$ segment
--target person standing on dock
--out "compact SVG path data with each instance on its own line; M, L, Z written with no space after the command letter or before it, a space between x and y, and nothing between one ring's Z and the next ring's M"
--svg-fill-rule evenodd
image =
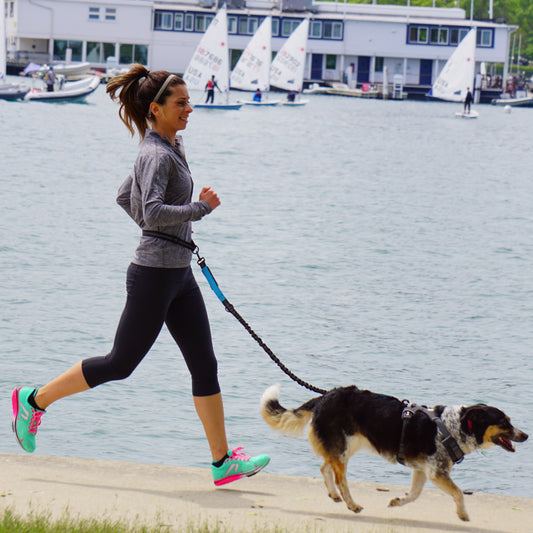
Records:
M473 101L473 97L472 92L471 92L469 87L468 86L466 96L464 102L464 113L468 113L468 115L471 111L471 104Z
M37 429L48 406L60 399L114 380L123 380L132 373L148 352L165 324L180 349L191 375L194 406L202 423L212 456L211 469L215 485L219 486L257 473L270 462L269 455L249 457L239 448L229 450L225 428L224 412L215 354L213 348L209 321L202 296L191 269L192 249L176 243L175 239L191 243L191 223L208 215L220 205L219 197L210 187L203 187L197 201L192 201L193 182L185 155L182 138L177 132L186 128L192 111L187 88L182 78L164 71L148 71L143 65L134 65L129 72L112 78L106 86L112 100L120 104L119 116L133 136L136 130L142 142L132 171L119 189L117 202L143 231L126 279L127 298L110 354L84 359L41 388L18 387L12 392L13 429L20 445L27 452L34 452ZM173 426L179 407L169 390L160 399L160 408L168 411L168 425ZM111 409L121 409L119 393Z

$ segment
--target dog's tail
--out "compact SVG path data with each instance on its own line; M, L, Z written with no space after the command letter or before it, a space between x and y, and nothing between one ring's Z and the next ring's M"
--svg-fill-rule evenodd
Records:
M320 397L312 399L295 409L287 409L280 405L279 400L280 389L279 385L275 385L268 388L263 395L261 399L261 413L266 422L275 429L287 434L296 435L300 435L312 416L312 411L314 406L320 399Z

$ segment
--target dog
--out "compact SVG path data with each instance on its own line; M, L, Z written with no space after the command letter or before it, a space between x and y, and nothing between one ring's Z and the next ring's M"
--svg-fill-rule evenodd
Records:
M508 416L499 409L483 404L468 406L436 406L431 410L410 406L394 397L359 389L355 386L336 388L319 397L313 398L296 409L286 409L279 404L279 386L275 385L265 391L261 400L261 413L266 422L275 429L288 434L299 435L309 421L308 438L314 452L324 460L321 470L329 497L336 502L344 501L351 511L359 513L363 508L352 500L347 481L346 472L349 457L361 450L371 451L394 463L401 457L401 462L413 470L410 490L405 497L391 499L389 507L402 506L417 499L421 493L427 479L454 499L458 516L463 521L469 521L462 492L452 480L450 474L455 461L459 462L464 454L496 445L510 452L516 451L511 441L524 442L529 436L513 426ZM449 442L455 442L459 457L455 457L449 448ZM443 433L452 437L444 442Z

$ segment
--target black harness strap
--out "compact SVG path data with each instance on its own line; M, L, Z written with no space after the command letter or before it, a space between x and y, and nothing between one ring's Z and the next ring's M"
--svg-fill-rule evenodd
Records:
M437 424L438 435L442 443L446 449L452 460L455 464L460 463L464 457L464 453L446 427L440 417L437 416L434 411L418 405L404 400L405 407L402 412L402 428L399 449L397 456L397 460L400 464L405 465L405 429L408 422L414 415L417 411L421 411Z

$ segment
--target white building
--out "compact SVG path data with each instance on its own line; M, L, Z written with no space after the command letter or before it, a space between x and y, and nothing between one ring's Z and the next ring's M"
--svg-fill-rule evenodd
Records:
M401 73L406 85L429 87L459 42L473 25L478 29L476 64L503 64L505 74L508 69L510 35L518 28L490 21L473 21L466 19L464 10L457 8L427 8L389 5L355 4L306 0L228 0L229 46L233 66L253 33L266 15L271 15L273 22L272 51L276 52L291 32L305 16L311 16L305 77L308 81L326 81L381 82L385 66L390 76ZM72 50L72 61L88 61L97 69L105 68L106 57L114 56L124 65L139 61L152 69L164 69L178 73L183 73L201 35L218 10L215 0L182 0L178 2L162 0L6 0L8 62L25 64L29 61L44 63L65 60L68 47Z

